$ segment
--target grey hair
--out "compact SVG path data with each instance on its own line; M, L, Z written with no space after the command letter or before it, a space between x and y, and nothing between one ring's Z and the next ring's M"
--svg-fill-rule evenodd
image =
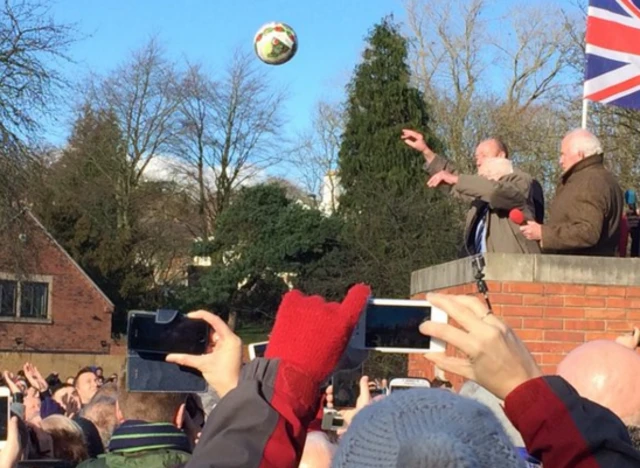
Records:
M603 148L601 142L595 135L588 131L583 129L578 129L568 133L566 138L568 138L568 142L571 153L576 154L574 153L582 152L586 158L603 153Z

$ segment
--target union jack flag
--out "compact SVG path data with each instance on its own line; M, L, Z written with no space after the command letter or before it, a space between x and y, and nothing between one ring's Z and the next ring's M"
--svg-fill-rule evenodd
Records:
M584 99L630 108L640 109L640 0L590 0L589 4L586 37L586 49L587 59L584 89Z

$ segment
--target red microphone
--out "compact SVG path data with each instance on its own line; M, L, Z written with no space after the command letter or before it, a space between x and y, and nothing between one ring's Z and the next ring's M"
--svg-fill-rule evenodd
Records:
M522 226L527 224L527 221L524 214L520 209L514 208L509 213L509 218L513 223L517 225Z

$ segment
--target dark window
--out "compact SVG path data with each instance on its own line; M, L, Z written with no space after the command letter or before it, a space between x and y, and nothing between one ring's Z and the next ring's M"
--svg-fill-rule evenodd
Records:
M17 282L14 281L0 280L0 316L10 317L16 315L16 296Z
M46 283L24 282L21 286L20 317L27 318L47 318L48 284Z

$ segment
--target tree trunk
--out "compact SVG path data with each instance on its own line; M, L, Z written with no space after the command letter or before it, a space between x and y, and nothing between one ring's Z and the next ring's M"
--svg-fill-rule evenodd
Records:
M237 310L230 310L229 315L228 324L229 328L233 331L235 331L238 325L238 315Z

